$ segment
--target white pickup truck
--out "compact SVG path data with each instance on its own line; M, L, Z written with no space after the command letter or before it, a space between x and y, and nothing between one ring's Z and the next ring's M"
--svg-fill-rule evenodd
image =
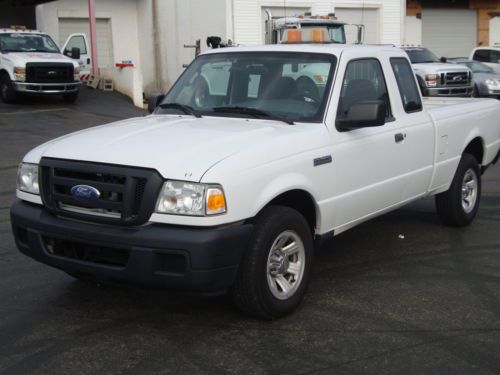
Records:
M16 203L11 208L12 226L18 248L28 256L80 278L126 282L211 293L230 291L236 305L244 312L267 320L290 313L301 301L311 277L314 251L322 242L358 224L420 198L435 195L438 215L446 225L465 226L473 220L479 208L482 172L500 157L500 104L497 100L459 98L422 100L408 57L401 49L391 47L311 45L272 45L211 50L195 59L166 95L155 94L150 101L151 114L70 134L44 144L27 153L19 167ZM315 80L300 71L320 71L323 78Z
M10 103L14 102L19 94L28 95L62 95L65 102L74 102L77 98L80 86L80 48L74 48L70 51L66 51L64 56L60 51L56 44L49 35L35 30L0 29L0 98L3 102Z

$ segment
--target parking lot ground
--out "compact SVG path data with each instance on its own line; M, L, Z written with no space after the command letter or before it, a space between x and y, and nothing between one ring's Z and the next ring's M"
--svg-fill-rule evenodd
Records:
M29 149L47 140L77 130L127 117L144 115L144 111L134 108L128 99L120 95L85 89L75 105L67 105L57 98L27 100L15 105L0 105L0 374L166 374L195 373L444 374L498 374L500 367L500 164L490 169L484 175L482 201L477 219L470 227L460 229L443 227L438 221L431 198L424 200L366 223L340 235L317 254L311 286L303 304L293 315L274 322L263 322L244 317L232 305L227 297L211 298L178 294L170 291L141 289L125 286L101 286L77 281L59 271L33 261L17 251L10 231L9 206L14 200L16 165Z

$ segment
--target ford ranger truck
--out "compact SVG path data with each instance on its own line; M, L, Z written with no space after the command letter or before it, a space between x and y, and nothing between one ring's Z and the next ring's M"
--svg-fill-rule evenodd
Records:
M439 59L430 50L420 47L403 47L409 57L416 75L421 92L425 96L452 96L471 97L473 93L474 87L471 70L465 66L459 66L445 62L445 58Z
M80 279L129 283L214 294L228 291L242 312L264 319L274 319L292 312L299 304L313 275L314 250L324 241L370 219L424 197L435 196L437 212L444 224L459 227L470 224L479 209L482 173L500 157L500 102L493 99L447 98L422 99L407 54L398 47L294 44L215 49L196 57L167 94L151 95L149 103L151 114L69 134L36 147L25 156L18 170L17 200L11 208L11 221L16 243L21 253ZM312 68L327 79L320 84L308 76Z
M31 31L12 29L0 29L0 98L3 102L10 103L14 102L19 94L28 95L62 95L65 102L74 102L77 98L81 83L79 77L80 70L78 61L79 57L79 48L74 48L71 58L61 54L58 47L49 35L36 31Z

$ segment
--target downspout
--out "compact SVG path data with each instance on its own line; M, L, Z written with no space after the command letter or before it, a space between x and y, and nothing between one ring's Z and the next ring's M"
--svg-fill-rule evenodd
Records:
M155 88L159 91L163 91L163 83L161 51L161 46L159 25L158 20L158 0L152 0L152 22L153 38L154 60L155 82Z
M95 8L95 0L88 0L88 8L90 28L90 41L91 47L92 69L92 73L95 77L99 76L98 59L97 52L96 31Z

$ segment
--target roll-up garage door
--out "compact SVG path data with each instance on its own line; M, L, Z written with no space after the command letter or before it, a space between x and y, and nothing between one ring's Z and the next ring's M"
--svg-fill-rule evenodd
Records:
M109 19L103 18L102 19L98 18L96 21L96 29L97 49L99 68L104 69L113 67L113 51L111 27ZM88 18L59 18L59 42L61 46L65 43L69 35L76 33L84 33L87 35L87 39L90 41L89 21Z
M380 16L378 8L349 8L339 7L335 6L335 13L339 20L352 24L364 24L365 28L364 43L369 44L376 44L380 43ZM352 26L346 26L346 38L348 43L352 43L356 42L357 36L357 29Z
M422 14L422 44L434 52L437 56L454 57L468 57L473 49L477 44L477 14L475 10L463 9L423 9Z

